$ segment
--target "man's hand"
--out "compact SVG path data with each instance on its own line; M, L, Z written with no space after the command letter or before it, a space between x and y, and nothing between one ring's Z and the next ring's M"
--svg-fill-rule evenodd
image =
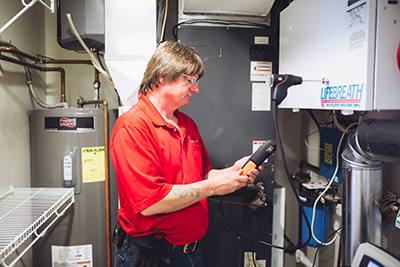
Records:
M250 157L251 156L248 156L244 157L235 162L235 163L232 168L234 170L240 170L248 160ZM247 174L243 174L248 176L254 179L253 180L253 181L259 173L259 172L263 170L265 168L261 165L256 169L254 168L250 170Z
M223 195L231 193L245 186L250 183L253 183L257 175L263 170L263 166L261 166L257 169L253 168L246 174L242 174L242 166L246 163L250 156L246 156L236 162L232 167L221 170L213 170L208 173L205 178L208 179L211 184L211 188L214 195Z

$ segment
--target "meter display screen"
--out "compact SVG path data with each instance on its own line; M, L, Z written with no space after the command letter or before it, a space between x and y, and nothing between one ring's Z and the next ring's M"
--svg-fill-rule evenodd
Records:
M372 258L368 256L364 255L359 266L360 267L383 267L385 266L379 263L379 262Z
M370 261L367 266L368 267L381 267L383 266L379 265L373 261Z

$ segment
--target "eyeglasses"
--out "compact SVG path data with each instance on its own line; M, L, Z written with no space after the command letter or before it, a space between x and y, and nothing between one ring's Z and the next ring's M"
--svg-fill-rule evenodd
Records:
M185 77L190 78L190 83L194 85L197 81L198 83L198 78L194 76L190 76L185 74L180 74Z

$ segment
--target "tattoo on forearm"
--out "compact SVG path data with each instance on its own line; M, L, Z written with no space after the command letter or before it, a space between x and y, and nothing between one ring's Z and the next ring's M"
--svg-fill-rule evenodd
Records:
M200 188L187 187L185 188L174 188L172 193L176 196L178 196L181 198L185 197L186 196L196 197L200 197Z

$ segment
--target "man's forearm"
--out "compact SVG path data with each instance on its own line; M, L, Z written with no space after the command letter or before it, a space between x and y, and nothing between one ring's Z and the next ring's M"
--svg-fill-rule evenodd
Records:
M258 173L258 170L252 168L250 177L240 174L240 167L235 166L219 170L212 170L205 175L204 180L195 183L182 185L174 185L171 191L167 195L167 196L158 202L142 211L141 214L147 216L165 213L168 213L183 209L203 199L213 195L223 195L231 193L240 188L250 183L254 182L255 177ZM241 164L239 160L237 166Z
M155 215L157 214L168 213L183 209L207 197L212 195L212 191L210 190L209 181L202 181L197 183L182 185L173 185L172 189L167 196L158 202L142 211L141 214L145 216Z

